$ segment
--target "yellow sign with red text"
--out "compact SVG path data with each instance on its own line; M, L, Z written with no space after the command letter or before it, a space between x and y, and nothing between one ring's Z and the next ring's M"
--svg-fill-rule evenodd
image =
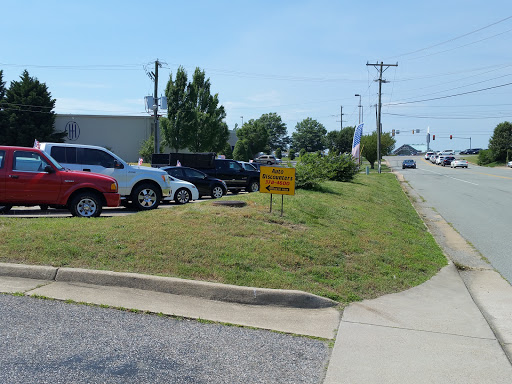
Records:
M260 166L260 192L263 193L279 194L284 195L295 195L295 168L274 167L264 166Z

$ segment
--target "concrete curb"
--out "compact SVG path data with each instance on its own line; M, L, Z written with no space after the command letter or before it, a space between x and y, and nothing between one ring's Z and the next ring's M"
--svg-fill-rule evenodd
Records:
M0 263L0 275L18 277L65 282L82 283L105 286L115 286L153 291L201 298L218 301L252 305L268 305L285 307L314 309L332 307L339 305L335 301L305 292L294 290L269 289L237 286L168 277L106 271L71 268L59 268L43 266L29 266L18 264Z
M57 268L48 266L25 265L21 264L0 263L0 276L8 276L26 278L40 280L55 280L57 273Z

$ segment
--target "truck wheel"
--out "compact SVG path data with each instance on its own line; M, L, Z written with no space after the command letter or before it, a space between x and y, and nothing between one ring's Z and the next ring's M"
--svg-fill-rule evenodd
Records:
M217 198L221 198L224 194L224 192L223 188L219 185L214 185L212 188L211 193L211 197L215 199Z
M189 202L191 198L191 194L190 193L187 189L183 188L179 189L178 189L175 194L175 199L174 199L177 204L185 204Z
M12 206L13 205L0 205L0 214L6 214L11 210Z
M102 209L102 204L100 199L95 193L91 192L81 192L72 198L69 204L69 209L72 215L78 217L96 217L100 216Z
M159 190L150 184L142 184L133 189L131 197L132 203L135 209L140 210L148 210L157 208L160 203L161 198Z
M255 180L251 181L247 190L249 192L258 192L259 190L259 182Z

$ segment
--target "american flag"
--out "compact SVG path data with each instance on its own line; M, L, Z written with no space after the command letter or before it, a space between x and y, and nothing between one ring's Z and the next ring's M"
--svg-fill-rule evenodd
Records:
M181 167L181 164L179 160L177 160L177 162L176 166Z
M36 139L35 139L33 147L39 149L40 149L40 142Z
M139 158L138 161L138 165L142 165L143 163L143 158Z
M359 160L360 156L360 143L363 131L363 125L365 124L361 123L363 124L358 125L354 133L352 148L352 154L353 158Z

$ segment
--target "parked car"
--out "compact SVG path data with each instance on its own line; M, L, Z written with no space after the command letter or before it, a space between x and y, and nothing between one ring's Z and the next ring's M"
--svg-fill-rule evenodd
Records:
M172 192L171 196L164 198L164 202L167 202L171 200L175 201L176 204L185 204L193 200L199 199L199 191L195 185L187 181L182 180L169 176Z
M250 192L255 192L259 191L259 186L260 172L255 170L245 170L237 161L230 159L217 159L215 153L171 153L167 155L153 155L152 162L158 161L161 167L167 165L174 166L179 162L181 166L187 166L201 171L215 178L223 180L226 184L229 191L233 193L237 193L243 190ZM161 164L166 160L167 164Z
M223 196L227 193L227 186L225 182L219 179L210 176L198 170L189 167L179 166L169 166L160 168L171 176L177 179L186 181L195 185L198 191L199 197L206 196L210 196L213 198L219 198Z
M157 208L163 198L171 197L171 188L170 179L167 173L159 169L143 166L134 166L130 165L113 153L102 147L88 145L41 142L40 148L59 162L62 166L70 169L98 173L113 177L117 180L121 197L121 204L126 206L130 205L139 210L147 210Z
M455 157L451 156L446 156L443 160L441 164L443 166L451 165L451 162L455 160Z
M411 159L405 159L407 160L403 160L402 165L402 169L409 168L416 168L416 164L415 160Z
M464 168L468 168L468 161L464 159L457 159L453 161L452 161L450 165L451 168L455 168L459 167Z
M275 159L277 158L273 155L262 155L254 159L254 162L262 164L271 165L280 163L280 159Z
M246 170L251 171L259 171L259 163L239 161L240 165Z
M0 146L0 213L6 213L14 206L27 206L42 205L68 209L74 217L96 217L100 215L104 206L117 207L120 201L120 196L118 192L118 184L114 178L104 175L67 170L49 155L35 148Z
M426 160L429 160L432 155L435 155L435 152L431 151L427 151L429 152L426 152L425 157Z
M510 161L507 163L507 167L511 167L512 169L512 161Z

